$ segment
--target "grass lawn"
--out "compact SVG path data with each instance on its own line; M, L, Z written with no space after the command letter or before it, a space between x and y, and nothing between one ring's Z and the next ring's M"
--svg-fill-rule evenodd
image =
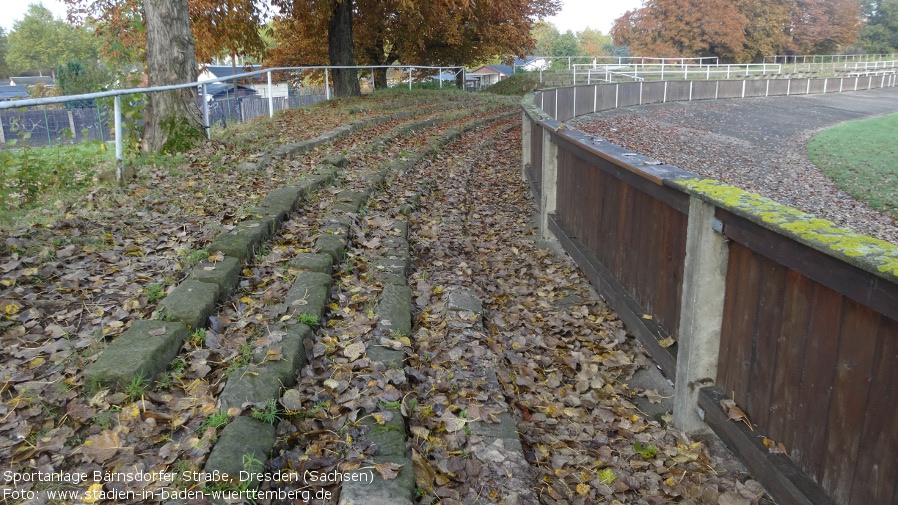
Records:
M860 201L868 203L871 207L898 215L898 113L874 118L844 123L821 132L810 141L807 148L811 161L844 190Z

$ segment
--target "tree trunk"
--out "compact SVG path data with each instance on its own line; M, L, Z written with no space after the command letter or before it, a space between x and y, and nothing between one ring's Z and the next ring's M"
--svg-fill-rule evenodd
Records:
M328 40L330 64L334 66L355 66L355 60L353 33L353 0L335 0L334 8L328 23ZM336 97L349 97L361 95L356 69L333 69L334 92Z
M374 77L375 89L382 90L388 88L387 68L376 68L374 71Z
M190 28L187 0L143 0L146 28L148 83L151 87L195 82L197 78L194 44ZM202 118L197 102L197 91L195 87L171 91L148 93L149 104L143 135L143 149L149 152L176 152L188 149L204 136Z

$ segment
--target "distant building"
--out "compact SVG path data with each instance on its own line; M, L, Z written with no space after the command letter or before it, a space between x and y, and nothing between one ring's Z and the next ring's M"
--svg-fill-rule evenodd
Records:
M522 68L525 71L537 71L549 69L550 63L546 58L531 56L527 56L523 58L516 58L513 63L514 69Z
M217 83L233 82L232 76L240 74L262 70L261 65L237 65L235 68L230 65L206 65L200 67L200 71L197 79L199 82L213 80ZM264 98L268 98L268 92L267 77L265 73L261 73L254 76L248 76L237 78L238 83L243 86L256 91L259 97ZM284 97L288 96L289 88L288 83L272 83L272 96L277 97Z
M49 76L21 76L17 77L10 77L10 82L8 83L12 86L21 86L28 87L40 84L47 86L55 86L55 80Z
M12 85L0 85L0 101L7 101L25 98L29 98L30 96L26 88L22 86Z
M499 82L513 75L514 71L512 67L505 65L485 65L467 73L467 79L476 81L476 89L483 89Z

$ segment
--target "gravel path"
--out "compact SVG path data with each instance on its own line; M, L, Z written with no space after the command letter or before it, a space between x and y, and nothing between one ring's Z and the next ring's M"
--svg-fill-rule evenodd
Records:
M858 232L898 244L898 219L856 200L830 180L808 159L804 146L816 132L841 122L898 111L898 88L889 88L840 94L740 99L699 102L679 102L624 108L581 117L569 122L572 126L642 154L654 157L661 161L759 194L829 220Z

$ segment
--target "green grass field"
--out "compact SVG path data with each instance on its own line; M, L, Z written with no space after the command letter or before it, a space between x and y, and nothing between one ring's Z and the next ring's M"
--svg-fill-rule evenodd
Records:
M898 215L898 114L891 114L874 118L844 123L826 130L816 135L807 146L808 154L812 162L841 188L860 201L866 202L873 208Z

